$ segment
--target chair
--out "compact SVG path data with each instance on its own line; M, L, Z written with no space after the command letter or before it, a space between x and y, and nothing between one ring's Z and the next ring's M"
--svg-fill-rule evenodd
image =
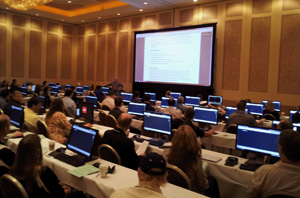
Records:
M107 118L106 114L102 111L99 112L100 123L101 125L108 126L107 123Z
M0 184L2 192L4 198L29 198L29 197L23 186L19 183L19 181L12 176L8 174L4 174L1 178L0 180Z
M102 110L112 111L111 110L107 105L102 105Z
M4 114L3 110L0 108L0 114Z
M276 120L275 116L271 114L264 114L262 118L265 118L267 120Z
M98 100L97 103L97 109L101 109L101 104Z
M117 123L117 122L114 116L113 116L109 114L109 116L108 114L106 118L107 120L107 126L114 128L116 127Z
M33 97L38 97L38 94L37 93L33 93Z
M230 124L226 130L226 132L234 134L237 134L237 124Z
M119 155L114 148L107 144L103 144L99 146L98 150L98 154L100 158L111 162L116 164L120 164L121 166L121 159Z
M48 129L46 124L44 124L46 123L40 120L38 120L37 125L38 130L38 134L42 134L43 135L47 138L48 138L48 132L49 134Z
M191 183L189 178L188 177L181 169L174 165L168 164L167 163L168 179L167 177L168 182L173 184L190 190L191 188Z
M286 195L280 194L276 194L274 195L268 196L268 198L295 198L297 197Z

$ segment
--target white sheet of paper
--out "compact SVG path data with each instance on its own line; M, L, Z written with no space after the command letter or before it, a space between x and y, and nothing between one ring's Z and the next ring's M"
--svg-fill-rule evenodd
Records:
M149 142L147 141L143 141L140 146L136 151L137 155L141 155L143 152L144 154L149 144Z

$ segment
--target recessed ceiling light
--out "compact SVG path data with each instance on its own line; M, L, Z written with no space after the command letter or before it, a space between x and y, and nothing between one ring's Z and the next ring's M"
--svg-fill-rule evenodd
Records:
M7 7L6 7L7 10L11 8Z
M67 1L68 4L69 2L69 4L73 2L71 1Z
M143 3L146 5L149 3L145 2Z
M193 0L193 2L197 2L199 0Z
M117 13L118 16L122 14L118 13Z
M82 20L82 22L85 22L85 20Z
M101 17L98 17L98 19L101 19Z
M144 9L139 9L140 12L144 11L142 10Z
M39 16L39 14L36 14L36 16Z
M64 21L64 19L60 20L63 21Z

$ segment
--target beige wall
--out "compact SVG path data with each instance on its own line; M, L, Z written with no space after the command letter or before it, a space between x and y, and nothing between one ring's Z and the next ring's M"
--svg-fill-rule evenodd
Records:
M217 35L215 55L215 83L216 95L223 95L226 104L233 104L241 98L250 98L255 102L259 102L263 99L281 100L285 107L284 111L300 104L300 0L240 0L238 1L221 1L217 3L201 5L190 7L105 21L77 26L59 23L11 13L0 11L0 80L16 78L22 82L29 80L39 83L45 80L63 83L73 83L80 82L84 84L104 84L112 80L116 75L124 83L127 91L131 91L133 68L133 36L135 31L166 28L209 23L217 23Z

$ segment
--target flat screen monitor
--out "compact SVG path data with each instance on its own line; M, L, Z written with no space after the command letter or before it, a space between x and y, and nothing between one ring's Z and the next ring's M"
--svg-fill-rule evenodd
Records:
M31 91L34 92L36 87L36 85L32 85Z
M84 91L88 92L89 90L89 86L88 85L84 85L83 87L83 91Z
M189 96L185 96L185 105L190 106L199 106L200 104L200 97Z
M246 103L246 108L247 108L249 113L253 115L258 115L262 116L263 114L263 104L255 103Z
M71 86L70 84L66 84L65 86L65 90L72 87Z
M76 90L77 94L83 94L83 87L77 87Z
M300 111L294 110L290 110L289 116L291 123L293 121L292 118L295 113L299 112L300 114Z
M132 115L134 115L143 116L146 106L146 104L144 103L138 103L130 102L128 108L128 113Z
M277 157L279 157L278 148L278 142L279 136L281 131L272 129L267 129L255 127L246 126L242 125L238 125L237 129L236 142L236 149L248 151L256 152L260 153Z
M228 119L231 114L236 112L237 111L237 107L227 106L226 105L225 111L226 111L225 115L225 119ZM248 113L248 109L245 109L245 113L247 114Z
M171 92L170 95L171 93L171 97L176 98L180 97L181 95L181 93L177 92Z
M91 121L91 123L94 119L94 105L91 103L84 102L80 101L79 103L78 101L77 107L77 111L76 113L77 117L82 117L87 119Z
M172 116L168 114L164 114L153 112L146 112L148 111L144 112L144 130L155 132L165 135L171 135L171 122Z
M208 103L211 104L218 105L222 105L222 96L218 96L210 95L208 97Z
M59 92L59 87L55 86L53 86L51 90L51 94L58 94Z
M102 87L102 93L104 94L108 94L109 90L109 87Z
M217 125L218 121L218 109L212 108L194 107L195 114L193 120L193 121Z
M27 94L27 87L23 86L21 88L21 94L24 96L28 95Z
M26 86L29 86L30 82L28 81L26 81Z
M133 95L132 93L128 93L122 92L121 95L122 99L123 97L123 102L127 102L127 103L131 102Z
M45 96L40 95L39 97L41 102L41 108L39 112L39 114L40 114L44 113L47 107L46 102Z
M98 130L81 126L74 124L72 127L68 141L67 145L67 149L71 150L85 157L89 160L91 159L91 155L96 136L97 136Z
M279 101L272 101L272 103L273 103L275 107L275 111L280 111L281 102ZM266 100L263 100L262 102L264 110L265 108L265 107L268 101Z
M149 94L151 98L150 100L151 102L155 102L156 100L156 93L145 92L144 94Z
M86 102L89 103L93 104L95 109L96 107L97 109L97 97L95 96L86 96Z
M24 109L23 107L19 107L14 105L11 105L10 120L11 123L15 126L19 128L22 128L22 126L24 122Z
M56 85L57 88L58 86L58 90L61 91L62 87L62 85Z
M51 88L55 86L55 83L53 82L49 82L49 87L51 87Z
M167 97L162 97L161 102L161 106L162 108L166 108L169 107L168 102L168 100L171 98ZM177 100L178 99L174 98L175 102L175 109L177 106Z

